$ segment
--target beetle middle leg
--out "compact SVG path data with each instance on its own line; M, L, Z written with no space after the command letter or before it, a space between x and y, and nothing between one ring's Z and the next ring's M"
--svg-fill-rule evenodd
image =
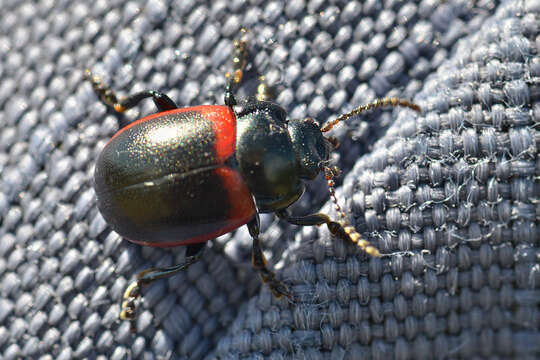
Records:
M259 224L259 218L258 213L253 220L247 224L249 232L253 239L252 258L252 263L254 268L259 274L263 283L268 284L269 287L274 296L279 299L284 296L290 299L293 298L287 286L276 278L275 273L268 268L266 259L262 251L259 236L260 229Z
M114 108L115 111L122 112L134 107L142 100L148 98L152 98L159 111L173 110L179 107L166 94L153 90L148 90L139 92L128 96L119 100L115 92L102 82L100 77L92 74L90 70L86 69L85 72L85 78L91 82L94 91L105 104Z
M160 268L150 268L142 271L137 274L137 280L131 283L125 290L122 303L120 317L123 320L131 320L131 331L135 332L136 306L137 299L141 294L141 288L156 280L166 278L185 270L191 265L200 260L203 254L205 246L205 243L199 243L186 246L186 258L184 262L170 267Z
M331 234L347 241L351 241L358 245L363 251L372 256L379 257L380 255L379 250L368 241L362 238L362 236L355 230L353 226L331 220L329 216L325 214L319 213L296 217L289 215L286 210L282 210L275 213L278 217L292 224L302 226L312 226L326 224Z

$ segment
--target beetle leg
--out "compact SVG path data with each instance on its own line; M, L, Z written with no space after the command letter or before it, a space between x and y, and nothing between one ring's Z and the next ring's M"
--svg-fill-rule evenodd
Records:
M272 101L275 97L275 93L274 88L267 83L265 77L260 75L259 79L259 83L257 87L257 92L256 96L255 96L258 101Z
M161 268L152 268L144 270L138 273L137 278L137 282L141 285L146 285L150 283L155 280L165 278L176 274L184 270L195 262L199 261L202 256L205 247L205 243L199 243L195 244L186 246L186 258L184 262L180 264L169 267Z
M95 92L106 105L113 107L116 112L123 112L137 105L141 101L146 98L152 98L159 111L166 111L175 109L179 107L166 95L157 91L152 90L142 91L119 100L114 91L104 84L99 76L93 75L90 70L86 69L85 74L86 79L90 81Z
M174 275L184 270L194 263L200 260L204 251L205 243L188 245L186 251L186 260L182 263L174 266L163 268L152 268L142 271L137 274L137 280L131 283L124 292L120 315L120 319L131 321L131 331L135 333L136 307L137 299L141 294L141 288L156 280Z
M231 107L237 104L236 100L234 96L234 92L242 80L243 76L243 72L247 62L248 52L248 45L247 41L243 35L247 32L243 28L239 37L233 41L232 62L232 72L226 72L227 83L226 86L224 104Z
M372 256L379 257L380 253L378 249L372 245L366 240L350 225L345 225L330 219L328 215L320 213L312 214L304 216L296 217L289 215L286 210L282 210L275 213L278 217L292 224L302 226L310 226L326 224L331 234L347 241L351 241L358 245L363 251Z
M247 224L249 232L253 239L252 258L252 263L254 268L259 274L263 283L268 284L269 287L274 296L279 299L284 296L290 299L293 298L287 286L276 278L275 273L267 268L267 261L262 251L259 236L259 218L257 214L253 220Z
M178 108L178 106L168 96L163 93L152 90L147 90L145 91L139 92L124 98L118 103L114 104L114 109L118 112L123 112L137 105L141 101L146 98L150 98L151 97L159 111L163 111L172 110Z

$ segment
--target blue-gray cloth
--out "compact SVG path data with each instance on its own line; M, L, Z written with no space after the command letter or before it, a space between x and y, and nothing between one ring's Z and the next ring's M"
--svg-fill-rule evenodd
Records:
M289 359L352 359L507 358L536 359L540 357L540 57L540 1L347 1L293 0L284 2L246 1L26 1L1 1L0 32L0 359ZM297 304L276 300L260 282L250 263L251 240L245 227L209 243L204 258L183 273L144 288L135 335L130 334L129 323L118 319L123 292L138 271L153 266L168 266L184 260L184 248L157 249L133 245L112 232L97 210L92 178L95 160L106 142L122 124L156 111L150 99L121 116L101 103L83 77L87 67L123 95L146 89L162 90L181 106L222 103L233 40L244 26L249 30L251 62L239 96L254 94L259 74L275 89L276 99L293 118L311 117L322 123L378 97L395 96L411 99L423 108L421 115L404 108L374 111L349 120L330 132L342 143L331 159L343 172L336 185L337 197L355 228L385 255L370 259L354 244L330 236L326 227L296 227L264 214L261 238L270 264L291 288ZM322 176L310 184L304 196L293 208L294 214L322 211L337 217Z

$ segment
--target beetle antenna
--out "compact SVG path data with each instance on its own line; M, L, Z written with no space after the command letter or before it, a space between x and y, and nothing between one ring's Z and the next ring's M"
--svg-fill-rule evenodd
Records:
M335 194L335 183L333 179L334 177L339 175L340 171L337 166L331 167L323 166L323 169L328 186L331 200L334 204L334 207L340 219L338 223L342 230L350 240L359 246L363 251L372 256L377 257L381 256L379 250L368 241L361 236L350 223L345 213L339 203ZM339 229L335 229L336 233Z
M363 112L376 108L389 106L394 107L406 107L418 112L422 112L420 106L409 101L398 98L393 97L389 98L385 98L377 99L370 103L358 107L347 113L342 115L335 119L327 122L321 127L321 132L328 132L338 123L348 119L353 116L357 115Z
M339 203L335 194L335 183L333 178L339 175L340 171L337 166L329 167L325 166L323 169L329 190L331 200L334 204L334 208L341 220L344 225L349 223L345 213L341 207Z

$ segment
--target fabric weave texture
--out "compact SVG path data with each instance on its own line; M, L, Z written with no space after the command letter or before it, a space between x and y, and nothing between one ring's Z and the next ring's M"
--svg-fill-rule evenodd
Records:
M540 61L540 0L478 1L322 1L318 0L264 1L217 0L79 1L3 1L0 19L0 359L393 359L496 358L538 359L540 355ZM333 238L326 228L288 226L271 215L262 215L262 241L270 264L295 293L296 304L274 299L250 265L251 239L245 227L210 242L203 259L183 273L145 288L135 334L129 333L129 324L118 319L123 292L139 270L182 262L185 249L156 249L134 245L115 234L98 213L92 179L95 160L106 142L123 124L156 111L151 100L119 116L100 102L83 76L87 67L122 95L148 89L163 91L179 105L222 104L232 43L242 27L249 29L251 62L238 96L253 95L260 75L275 89L275 101L287 110L290 118L312 117L321 123L379 97L396 96L413 100L423 108L421 115L407 109L378 110L350 119L330 132L342 143L331 159L343 172L336 185L336 195L354 227L385 255L371 259L352 243ZM336 217L323 177L313 181L292 210L295 214L322 211Z

